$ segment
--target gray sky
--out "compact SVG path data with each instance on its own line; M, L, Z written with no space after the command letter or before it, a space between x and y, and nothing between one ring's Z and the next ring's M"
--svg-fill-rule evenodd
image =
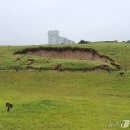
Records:
M53 30L58 29L61 36L66 37L77 42L82 39L93 41L108 40L130 40L130 0L0 0L0 45L15 45L41 43L47 43L47 34L48 30Z

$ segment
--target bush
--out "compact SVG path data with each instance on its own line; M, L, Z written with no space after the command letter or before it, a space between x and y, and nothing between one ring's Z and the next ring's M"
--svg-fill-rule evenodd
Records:
M81 40L78 44L86 44L90 43L90 41Z

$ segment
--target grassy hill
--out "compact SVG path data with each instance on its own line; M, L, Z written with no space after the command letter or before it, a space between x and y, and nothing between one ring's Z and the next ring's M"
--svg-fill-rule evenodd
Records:
M14 47L8 46L10 47L0 47L0 69L23 68L21 69L32 68L37 69L41 68L45 70L55 70L55 69L60 63L62 70L95 70L95 68L100 68L100 66L107 66L107 69L114 70L116 70L116 68L112 65L108 63L105 63L101 61L84 60L68 59L61 59L42 57L34 55L24 54L26 55L14 55L15 52L20 51L27 48L38 48L39 46ZM52 47L59 48L63 48L68 47L72 48L76 47L81 48L90 48L94 49L100 54L108 57L114 60L115 63L120 65L122 69L130 69L129 54L130 53L129 48L130 50L130 45L126 43L91 43L93 44L81 45L50 45L40 46L45 48L47 47L54 48ZM34 62L30 64L31 61L33 61Z
M85 45L68 45L74 47L85 48L93 48L98 51L101 55L107 56L113 59L115 63L120 64L122 71L127 68L127 70L122 78L118 71L112 71L109 73L106 71L74 72L76 71L70 72L61 72L52 70L44 71L39 72L39 71L26 70L18 71L18 72L11 70L1 70L0 73L0 130L67 130L122 130L121 126L122 120L130 120L130 77L130 44L122 43L95 43L91 44ZM75 68L93 68L93 66L101 65L105 64L98 61L87 61L56 59L50 59L41 57L34 55L14 55L13 56L14 52L22 50L26 48L38 48L39 46L28 46L24 47L0 47L0 68L5 69L13 66L20 66L24 68L32 61L27 60L32 58L35 62L32 64L34 68L39 68L44 65L51 68L55 65L60 64L64 65L64 67ZM14 107L9 113L6 111L5 102L13 103ZM109 128L110 121L115 124L118 122L117 126L113 126L112 128ZM69 46L67 45L56 45L50 46L48 47L64 47ZM126 130L130 130L130 127L126 129ZM110 67L114 67L112 66L109 64ZM20 58L20 61L17 59Z
M96 50L101 54L105 55L113 59L113 61L114 59L116 63L118 63L124 68L130 69L130 57L129 59L130 51L130 44L128 43L94 43L90 44L85 44L75 45L71 45L72 47L75 46L73 47L88 48L92 48ZM60 46L64 47L69 45L48 45L51 47L62 47Z

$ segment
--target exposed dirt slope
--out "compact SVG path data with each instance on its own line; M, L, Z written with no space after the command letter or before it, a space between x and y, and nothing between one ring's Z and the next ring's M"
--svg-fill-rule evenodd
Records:
M57 48L59 47L41 47L37 48L28 48L21 51L15 52L15 54L29 54L36 55L44 57L53 58L66 59L70 59L87 60L93 60L102 61L108 63L109 63L114 66L118 69L120 69L120 66L116 64L115 63L112 59L106 56L102 55L101 55L95 50L91 48L87 48L69 47Z

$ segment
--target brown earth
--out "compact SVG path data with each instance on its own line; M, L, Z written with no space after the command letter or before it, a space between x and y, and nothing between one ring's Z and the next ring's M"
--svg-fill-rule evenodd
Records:
M109 60L104 58L105 57L100 57L99 55L95 54L94 54L91 52L86 52L78 50L73 52L74 51L68 50L63 51L59 51L49 50L51 51L45 50L38 50L40 51L32 52L30 51L26 54L31 54L40 56L45 57L51 58L66 59L70 59L85 60L96 60L105 62L109 62L110 64L110 61Z
M101 55L95 50L91 48L81 48L73 47L75 48L67 47L60 48L56 47L41 47L37 48L28 48L21 51L15 52L15 54L26 54L37 55L43 57L53 58L64 59L71 59L84 60L88 60L101 61L107 63L109 63L114 66L118 69L120 69L120 66L116 64L115 63L112 59L106 56L102 55Z

